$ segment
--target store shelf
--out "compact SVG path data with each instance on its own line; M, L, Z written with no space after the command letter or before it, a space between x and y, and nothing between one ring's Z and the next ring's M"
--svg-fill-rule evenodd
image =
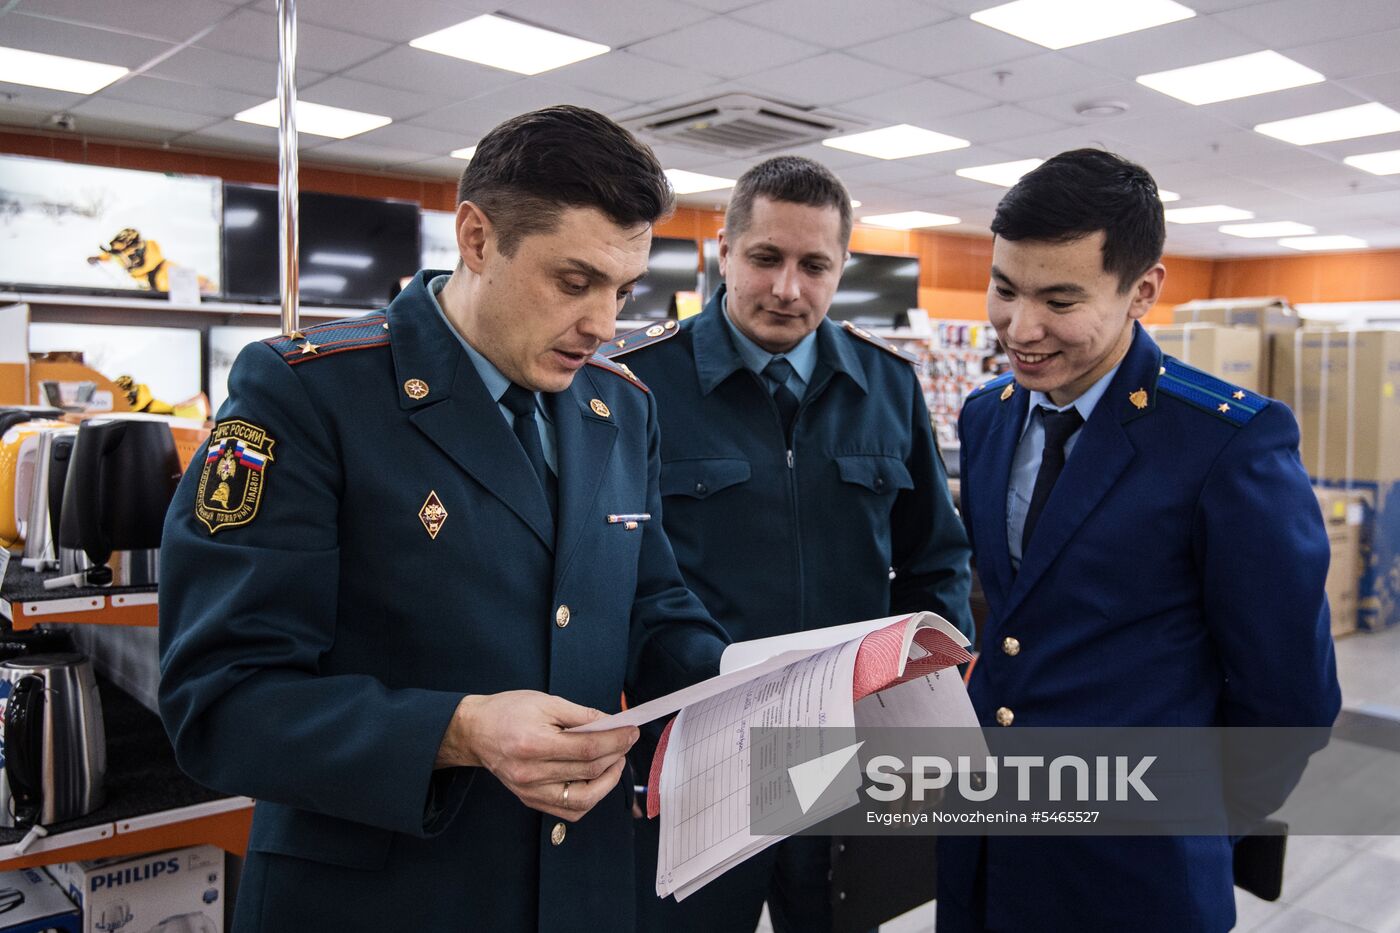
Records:
M53 863L146 852L198 844L213 844L240 855L245 850L254 801L245 797L229 797L195 783L180 771L159 718L124 692L104 680L98 680L109 750L105 805L90 815L48 827L49 835L36 840L22 853L15 851L26 834L24 830L0 828L0 871Z
M154 585L127 587L70 587L54 590L43 590L42 581L55 574L38 572L21 566L17 560L11 560L0 588L0 615L14 631L28 630L40 624L67 623L136 626L155 626L157 622L157 593Z
M280 316L280 306L276 304L231 302L211 299L193 303L180 303L154 298L149 298L28 292L0 292L0 304L24 303L36 307L78 309L120 309L146 311L170 311L222 315L249 315ZM300 318L333 319L358 316L368 313L368 308L339 308L301 305L298 310Z

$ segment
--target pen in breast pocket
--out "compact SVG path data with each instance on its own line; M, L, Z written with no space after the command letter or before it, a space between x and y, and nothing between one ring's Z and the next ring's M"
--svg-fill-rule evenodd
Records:
M650 513L641 512L643 513L629 513L607 514L607 522L610 524L624 524L648 521L651 517Z

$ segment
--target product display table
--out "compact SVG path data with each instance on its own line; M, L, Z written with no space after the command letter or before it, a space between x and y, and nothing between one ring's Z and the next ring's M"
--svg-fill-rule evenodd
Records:
M110 624L154 627L157 623L157 595L155 586L66 587L54 590L44 590L42 581L57 574L43 574L24 567L15 559L9 563L0 592L0 616L12 630L23 631L44 623Z

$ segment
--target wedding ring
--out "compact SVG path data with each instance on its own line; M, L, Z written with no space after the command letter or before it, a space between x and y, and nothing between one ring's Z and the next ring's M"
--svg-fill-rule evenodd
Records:
M572 782L566 781L564 784L561 802L561 806L566 809L568 808L570 786Z

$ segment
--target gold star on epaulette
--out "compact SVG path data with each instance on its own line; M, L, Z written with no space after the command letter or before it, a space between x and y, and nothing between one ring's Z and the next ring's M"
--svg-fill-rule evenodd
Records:
M301 354L313 354L317 352L320 346L307 339L298 348Z
M1228 413L1230 407L1228 403L1221 403L1218 407L1218 411L1222 413Z
M294 330L286 335L288 339L293 341L305 339L304 334L298 330Z
M1245 392L1242 390L1238 390L1233 394L1233 398L1237 400L1244 400L1246 396Z

